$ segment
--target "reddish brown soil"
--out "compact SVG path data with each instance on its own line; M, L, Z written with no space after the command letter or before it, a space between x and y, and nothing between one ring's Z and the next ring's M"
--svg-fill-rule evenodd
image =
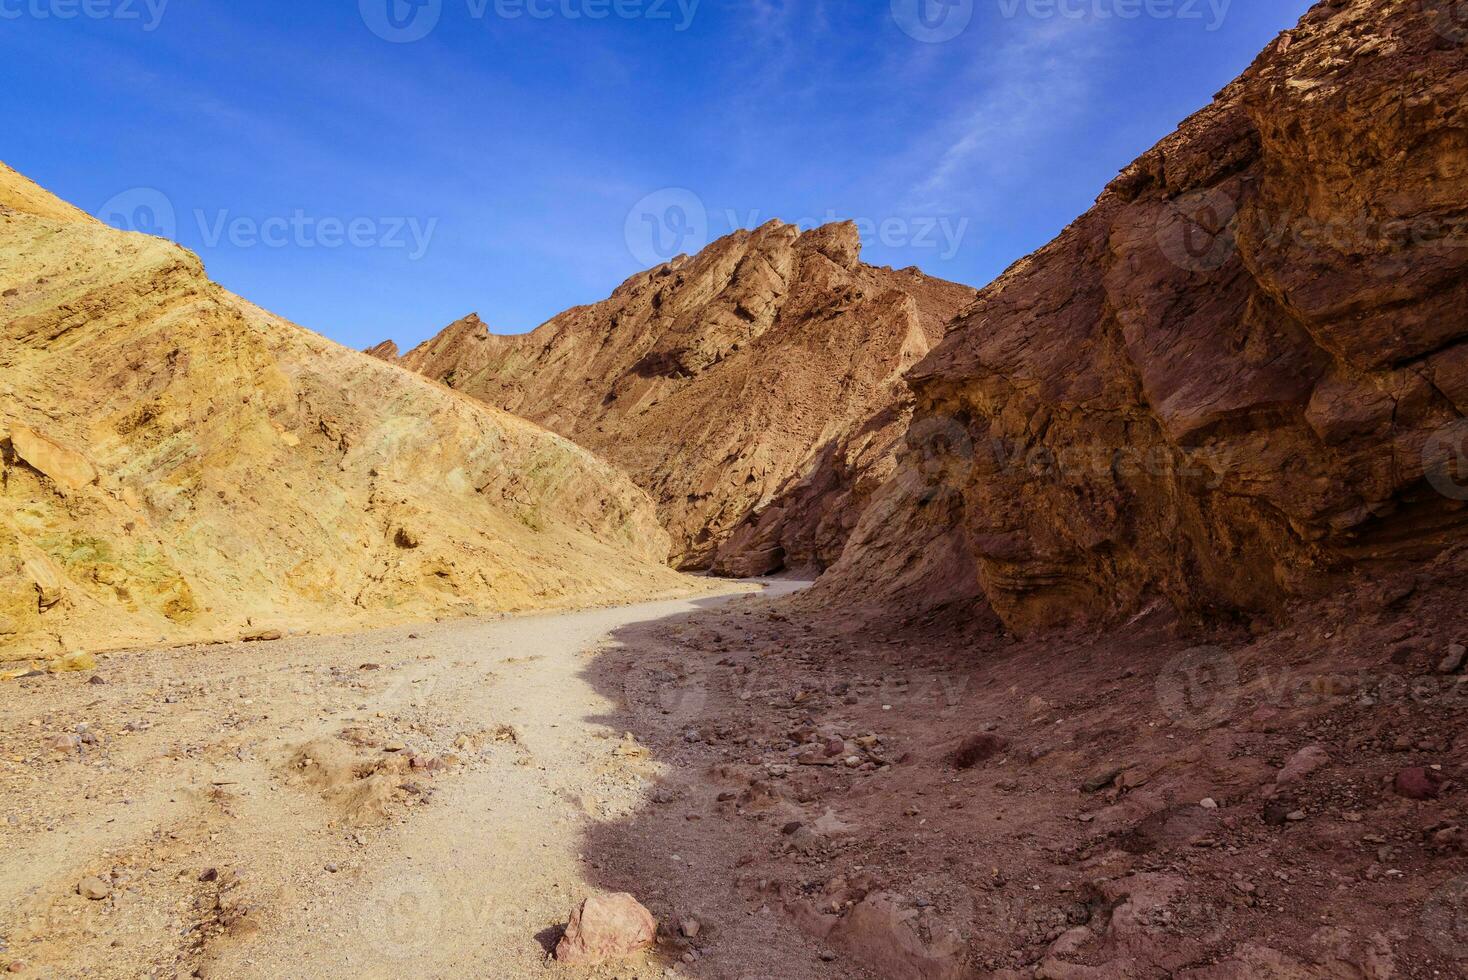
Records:
M836 618L803 622L786 616L787 605L751 599L668 626L634 627L619 635L627 648L598 662L598 684L636 709L623 722L681 774L675 800L635 826L623 881L654 877L667 847L722 846L722 878L666 882L673 904L690 908L712 889L737 889L749 914L778 910L807 929L813 962L827 946L841 958L833 975L904 977L1032 976L1057 978L1446 977L1468 969L1468 864L1462 828L1465 677L1437 672L1449 643L1467 638L1458 589L1468 552L1460 549L1417 573L1357 586L1337 599L1293 609L1288 629L1187 629L1158 608L1105 637L1078 632L1022 641L984 633L963 636L937 620L852 632ZM1396 775L1416 766L1441 775L1438 799L1408 800L1393 789ZM891 893L912 924L899 927L861 904L872 893ZM809 765L831 737L858 765ZM1295 780L1276 786L1280 770L1295 757L1325 761ZM705 977L737 977L737 969L714 959ZM959 769L954 754L967 746L973 766Z

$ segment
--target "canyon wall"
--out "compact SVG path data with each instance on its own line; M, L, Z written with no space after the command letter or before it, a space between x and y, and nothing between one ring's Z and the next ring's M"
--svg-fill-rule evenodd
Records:
M989 286L907 376L917 407L897 470L868 507L841 560L806 602L854 601L891 612L953 605L1027 631L1077 620L1112 620L1161 603L1188 614L1270 615L1294 598L1325 590L1343 574L1423 559L1468 535L1465 411L1468 402L1468 28L1451 18L1451 4L1356 0L1318 4L1205 109L1119 174L1086 215Z

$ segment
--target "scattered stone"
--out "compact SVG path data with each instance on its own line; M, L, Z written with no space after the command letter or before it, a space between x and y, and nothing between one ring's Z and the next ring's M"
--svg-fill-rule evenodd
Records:
M1265 807L1262 814L1263 822L1270 826L1284 826L1288 821L1289 815L1292 811L1289 807L1278 804L1270 804Z
M1419 800L1437 799L1443 779L1441 773L1425 767L1414 767L1400 771L1394 779L1393 788L1397 794L1408 799Z
M656 919L631 895L624 892L606 896L596 896L586 899L574 913L554 953L558 962L575 965L593 965L615 957L630 956L653 945L656 935Z
M955 769L966 770L988 761L1008 747L1008 740L1000 736L989 733L981 733L969 737L947 757L948 764Z
M685 938L692 939L697 938L701 931L702 927L698 919L690 917L680 921L679 928L681 933Z
M1200 805L1203 809L1210 810L1214 810L1218 809L1218 804L1213 798L1205 798L1200 801Z
M1294 754L1276 775L1276 785L1282 786L1299 781L1329 763L1331 757L1323 746L1316 744L1307 746Z
M93 675L88 680L88 684L96 686L106 685L108 683L106 679L100 675Z
M1451 674L1458 673L1463 667L1468 658L1468 647L1460 643L1453 643L1448 646L1446 655L1438 666L1438 672L1442 674Z
M77 894L89 900L96 901L105 900L112 892L112 885L99 877L91 876L81 880L76 888Z
M1124 767L1117 767L1096 774L1085 780L1080 786L1082 793L1094 794L1111 785L1124 771Z
M83 742L81 736L73 734L59 734L48 740L47 747L60 754L69 754L80 751Z

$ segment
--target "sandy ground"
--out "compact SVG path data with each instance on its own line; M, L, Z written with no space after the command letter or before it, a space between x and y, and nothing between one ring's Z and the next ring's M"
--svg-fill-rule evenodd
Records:
M757 595L731 595L555 615L453 622L345 636L109 656L96 673L37 677L0 687L0 965L23 977L695 977L707 980L1253 980L1425 980L1468 975L1467 679L1461 594L1468 549L1401 577L1373 580L1292 612L1289 625L1186 626L1160 609L1105 635L1076 629L1023 640L938 616L865 621L778 601L788 582ZM588 894L631 891L665 927L652 955L587 970L547 960L570 911Z
M544 975L547 947L577 901L599 888L611 889L621 844L598 834L598 853L588 853L589 828L616 825L645 807L665 770L615 722L618 709L587 677L587 665L613 631L667 619L732 596L544 616L446 623L350 636L119 656L105 660L94 684L84 675L39 678L10 685L0 710L3 750L0 905L5 961L19 964L18 975L54 977L435 977ZM746 961L754 976L781 974L780 960L803 946L791 931L774 928ZM694 860L716 860L717 846L698 855L646 854L678 877L697 873ZM664 975L666 956L608 972L626 978ZM626 882L662 919L674 916L666 895ZM91 875L107 881L107 898L84 899L76 886ZM731 913L710 904L706 937Z

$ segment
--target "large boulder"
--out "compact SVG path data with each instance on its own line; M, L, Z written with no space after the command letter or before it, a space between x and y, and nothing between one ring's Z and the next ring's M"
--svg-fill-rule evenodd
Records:
M572 914L569 924L555 951L557 962L573 965L592 965L614 958L633 955L653 945L655 941L657 924L652 914L629 893L590 897Z

